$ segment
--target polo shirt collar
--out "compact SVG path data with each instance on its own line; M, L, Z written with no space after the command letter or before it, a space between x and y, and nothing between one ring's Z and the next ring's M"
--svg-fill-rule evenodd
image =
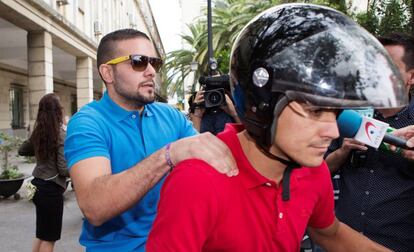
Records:
M252 189L270 184L274 187L276 187L276 183L260 174L251 164L248 159L245 155L242 148L239 140L237 136L237 133L242 131L245 128L240 124L226 124L225 131L219 137L232 146L233 155L236 159L237 164L241 164L239 167L240 171L238 176L240 180L244 187L248 189ZM290 180L290 189L291 191L299 186L299 180L304 177L310 175L309 168L303 167L299 169L293 169ZM283 183L279 183L279 187L281 187Z
M114 102L109 95L107 91L106 90L103 96L99 102L102 103L103 106L110 115L113 118L117 121L121 121L129 117L131 114L138 113L138 111L130 111L126 110ZM153 116L153 112L151 112L150 105L145 105L143 110L142 112L143 116Z

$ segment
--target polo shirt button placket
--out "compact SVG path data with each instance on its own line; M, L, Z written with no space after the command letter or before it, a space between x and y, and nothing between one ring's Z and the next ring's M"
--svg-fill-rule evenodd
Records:
M133 118L131 119L136 119L136 115L134 114L133 113L131 117Z

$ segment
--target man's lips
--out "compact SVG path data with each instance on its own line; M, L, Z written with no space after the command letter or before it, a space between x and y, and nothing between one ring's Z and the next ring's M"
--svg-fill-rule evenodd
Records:
M156 85L152 82L145 82L147 83L143 83L139 86L142 87L149 87L154 88L155 86Z
M329 146L311 146L312 148L322 151L326 152Z

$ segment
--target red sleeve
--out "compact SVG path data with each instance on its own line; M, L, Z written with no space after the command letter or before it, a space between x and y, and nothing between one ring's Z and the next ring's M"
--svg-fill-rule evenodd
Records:
M188 160L177 165L173 172L168 176L161 190L161 197L159 202L157 215L148 239L146 247L146 251L150 252L157 251L165 252L168 251L201 251L203 245L207 239L213 228L218 215L218 206L219 196L214 185L214 177L219 175L214 169L205 163L199 160Z
M309 226L315 228L326 228L333 224L335 218L334 209L334 199L332 182L329 170L325 162L324 161L320 169L320 173L319 171L317 180L314 185L318 185L319 190L318 191L319 196L315 207L309 221Z

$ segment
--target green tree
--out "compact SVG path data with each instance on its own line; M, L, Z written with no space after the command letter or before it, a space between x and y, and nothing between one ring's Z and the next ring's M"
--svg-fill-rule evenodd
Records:
M391 31L395 32L399 32L412 33L412 1L404 0L405 1L397 0L370 0L369 3L369 9L365 12L356 14L355 18L357 22L368 30L368 31L377 36L384 35Z
M212 15L213 21L212 23L214 56L218 61L220 73L228 73L229 57L232 44L238 33L243 27L250 20L260 12L277 4L279 1L228 0L227 0L215 1L215 6L212 11ZM171 52L167 56L165 69L167 77L166 82L168 93L169 95L176 94L181 97L185 78L191 73L190 66L192 62L197 62L199 66L194 79L196 82L201 75L205 75L208 71L208 54L206 9L204 13L192 24L188 26L190 31L190 35L181 35L183 41L189 45L191 49L182 49ZM193 85L193 91L195 86Z
M214 56L217 60L219 65L219 69L221 73L228 73L229 62L231 47L239 32L254 16L267 9L278 4L304 1L280 0L217 0L212 10L212 18L213 42ZM167 60L165 68L166 82L166 89L169 95L176 94L181 97L183 93L183 84L185 79L191 72L190 66L192 62L198 62L199 66L194 79L192 90L194 91L195 84L200 75L205 75L208 71L207 17L207 9L206 11L189 26L190 34L181 36L183 40L191 49L183 49L174 51L167 55ZM408 32L412 31L413 23L412 18L413 4L414 0L370 0L368 10L363 13L354 13L347 4L345 0L309 0L304 2L325 5L339 10L352 17L374 35L382 35L389 31L397 31Z

